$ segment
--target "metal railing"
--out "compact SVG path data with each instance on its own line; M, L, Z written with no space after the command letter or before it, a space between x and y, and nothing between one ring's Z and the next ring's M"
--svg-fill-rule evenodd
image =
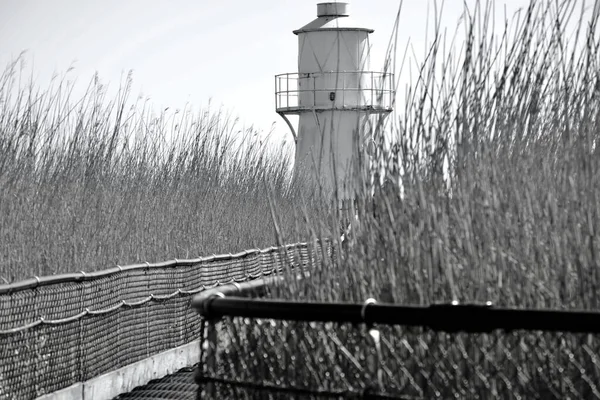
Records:
M267 398L355 398L374 399L487 398L600 399L600 313L585 311L541 310L497 308L489 304L437 304L429 306L403 306L391 304L377 304L372 298L362 304L332 303L315 303L239 298L243 294L260 295L256 282L252 288L243 285L221 292L214 290L195 297L192 304L202 317L203 340L206 344L197 376L201 398Z
M163 352L197 340L201 333L200 327L201 317L191 309L190 304L193 295L225 284L249 281L321 262L323 255L331 251L331 244L318 242L313 245L303 243L186 260L176 260L154 264L150 263L118 267L92 273L77 273L38 278L0 286L0 399L35 398L93 378Z
M292 114L312 110L357 110L378 113L392 112L395 94L394 83L394 75L390 73L366 71L330 71L328 72L300 73L286 73L275 76L276 111L280 113L287 113Z

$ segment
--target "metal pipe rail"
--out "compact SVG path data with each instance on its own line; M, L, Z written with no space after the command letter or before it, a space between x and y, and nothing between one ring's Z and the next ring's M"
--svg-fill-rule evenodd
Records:
M434 331L450 332L487 333L496 330L512 331L516 330L579 333L600 333L600 312L577 310L568 311L562 310L554 310L503 308L496 308L489 304L435 304L428 306L404 306L388 304L377 304L371 299L363 304L337 303L303 302L225 297L224 292L217 296L214 292L211 296L195 297L193 307L204 317L214 319L226 316L314 322L360 323L390 325L399 325L415 327L426 327Z
M283 73L275 76L275 90L276 112L286 114L294 114L308 110L357 110L368 111L372 113L391 113L395 94L393 73L366 71L325 71L309 73ZM333 99L329 96L333 94Z
M198 395L219 398L230 389L256 395L266 393L338 398L453 398L465 393L465 385L473 393L489 392L492 377L485 373L488 367L493 369L494 380L498 376L498 398L513 394L526 397L538 391L554 390L555 398L592 398L591 393L600 398L592 377L598 348L593 334L600 334L600 311L498 308L490 304L434 304L427 306L403 306L391 304L377 304L373 298L361 303L331 303L286 301L236 297L264 289L270 282L266 281L252 285L234 285L195 296L192 305L201 316L204 335L203 355L195 376L198 386ZM380 330L383 325L426 328L434 332L482 334L468 340L467 350L444 333L430 340L426 331L404 332L402 340L390 341L392 335L399 332L386 330L382 339ZM302 371L291 383L280 377L289 370L286 363L300 351L317 353L319 358L306 356L308 364L297 363L295 368ZM230 346L219 332L237 332L238 323L243 330L235 345L240 354L233 356L219 346ZM535 337L546 350L533 356L518 337ZM583 333L584 337L573 340L559 336L560 342L553 342L547 335L557 333ZM322 323L297 330L297 326L276 324L272 320ZM438 359L434 363L414 359L429 349ZM545 375L565 374L558 385L552 379L541 381L534 379ZM524 376L518 362L531 363L535 372ZM542 335L532 334L510 335L511 331L545 331ZM336 373L355 377L346 383L335 380ZM250 365L266 371L266 375L254 376ZM426 366L444 371L438 375L429 373ZM412 384L398 386L401 378L407 379ZM271 320L263 329L259 326L261 320ZM285 351L271 341L280 339ZM425 368L424 381L417 371ZM247 359L246 363L239 366L239 359ZM501 336L492 336L494 331L501 331ZM507 334L507 342L497 339ZM577 347L584 347L583 352L576 352ZM350 340L352 346L345 345L345 340ZM363 326L368 330L353 329ZM258 326L248 322L254 319ZM223 317L239 317L231 320ZM244 342L250 346L244 350ZM454 386L453 379L460 383Z

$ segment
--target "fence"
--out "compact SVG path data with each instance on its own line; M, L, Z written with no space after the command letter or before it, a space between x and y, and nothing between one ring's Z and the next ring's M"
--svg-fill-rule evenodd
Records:
M309 303L239 298L234 295L257 288L255 283L250 287L226 287L206 292L194 298L193 305L202 316L203 340L207 345L196 377L205 398L261 398L280 399L298 398L429 399L433 398L580 399L599 399L600 373L600 312L500 309L489 305L468 305L446 304L425 307L378 304L368 301L364 304Z
M160 263L125 266L93 273L80 273L32 279L9 285L0 285L0 399L31 399L90 379L175 347L197 340L201 333L201 317L190 308L191 296L204 290L231 282L241 282L275 274L286 268L295 268L321 262L325 256L331 255L330 243L311 245L300 243L283 247L246 251L242 253Z
M394 85L394 75L386 72L358 71L323 71L310 73L286 73L275 76L275 100L277 112L296 114L302 111L323 110L361 110L376 113L392 112L395 92Z

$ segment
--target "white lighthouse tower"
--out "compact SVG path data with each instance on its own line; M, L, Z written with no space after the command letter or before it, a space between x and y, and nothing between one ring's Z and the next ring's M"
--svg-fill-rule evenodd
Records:
M392 111L393 91L393 74L370 71L369 47L369 35L374 30L362 27L353 22L348 13L348 4L330 2L317 4L317 18L294 32L299 39L298 72L276 75L276 110L288 124L296 141L295 164L295 174L311 174L322 181L327 189L333 190L336 185L341 200L348 199L352 189L349 177L359 151L363 151L365 142L370 139L370 120L373 115L387 114ZM287 115L299 115L297 134Z

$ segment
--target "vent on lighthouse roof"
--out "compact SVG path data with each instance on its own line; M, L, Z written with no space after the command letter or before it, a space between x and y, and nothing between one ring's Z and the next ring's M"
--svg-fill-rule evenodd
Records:
M348 3L342 2L317 3L317 19L314 20L300 29L293 31L294 34L304 33L316 31L339 30L352 30L365 31L369 33L375 32L374 30L358 26L349 16L348 9Z
M348 16L347 9L348 3L333 3L321 3L317 4L317 17L331 17Z

